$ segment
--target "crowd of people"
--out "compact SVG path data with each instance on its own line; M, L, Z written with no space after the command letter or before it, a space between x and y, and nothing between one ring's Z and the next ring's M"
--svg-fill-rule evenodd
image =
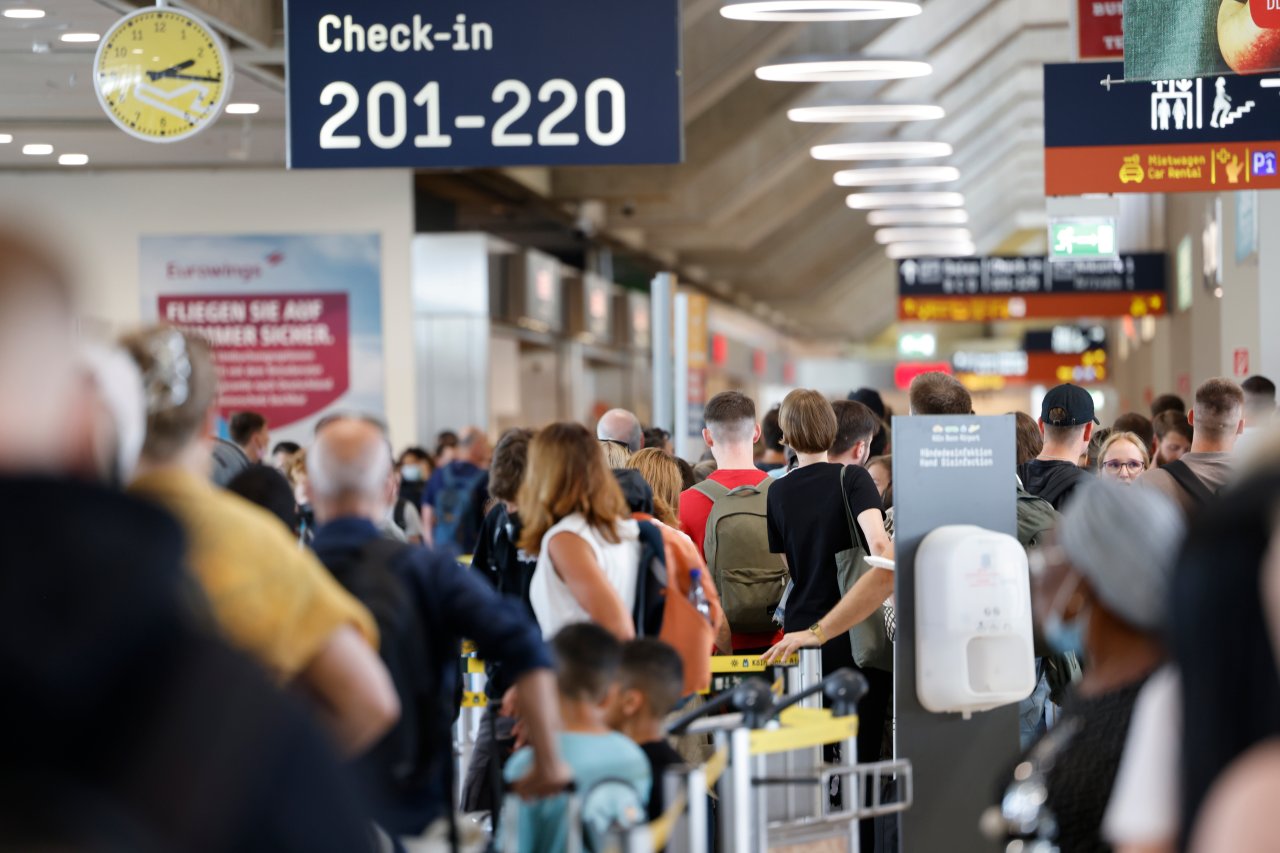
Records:
M840 401L800 388L766 413L738 391L719 393L705 404L704 458L694 465L673 455L670 435L617 408L589 428L572 422L508 431L495 442L475 426L394 455L385 424L365 413L336 413L319 420L306 444L273 441L266 416L236 411L220 427L214 354L199 336L166 326L137 329L110 349L76 342L73 288L56 262L18 239L0 236L0 494L8 522L0 584L0 651L12 691L0 768L0 850L433 850L460 844L459 814L483 814L505 850L560 851L578 830L593 844L607 825L656 819L664 809L662 774L692 756L665 737L664 720L710 684L710 654L748 654L779 662L802 648L820 648L824 671L860 669L870 688L860 706L859 759L889 757L893 714L894 514L891 412L877 392L862 388ZM1260 850L1274 834L1264 800L1276 785L1280 720L1280 560L1271 542L1280 503L1275 384L1209 379L1189 403L1168 395L1101 428L1090 392L1070 384L1049 390L1036 417L1016 412L1018 539L1032 555L1038 686L1019 709L1025 754L1010 784L1041 780L1046 794L1016 820L1005 797L999 831L1052 839L1062 851ZM488 704L464 779L455 778L452 730L459 711L462 641L471 640L486 664ZM974 400L954 377L930 372L911 383L908 416L971 416ZM571 821L567 789L584 804Z

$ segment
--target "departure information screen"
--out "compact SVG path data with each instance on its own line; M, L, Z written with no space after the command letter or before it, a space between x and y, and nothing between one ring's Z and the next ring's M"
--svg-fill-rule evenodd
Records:
M290 0L286 5L289 167L411 167L418 168L675 163L682 159L681 66L678 0L487 0L483 2L420 0Z

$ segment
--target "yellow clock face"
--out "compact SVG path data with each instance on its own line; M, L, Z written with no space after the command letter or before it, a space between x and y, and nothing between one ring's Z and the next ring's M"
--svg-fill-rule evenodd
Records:
M146 141L173 142L189 137L215 122L230 90L232 67L222 41L206 24L191 15L168 8L151 8L132 13L118 22L100 41L95 63L94 80L98 99L113 122L127 133Z

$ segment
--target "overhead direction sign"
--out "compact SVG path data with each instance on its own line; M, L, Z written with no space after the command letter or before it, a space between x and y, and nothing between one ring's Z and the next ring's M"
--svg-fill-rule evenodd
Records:
M1064 261L1051 262L1042 256L1003 256L960 258L920 258L898 262L899 320L937 322L980 322L1034 318L1061 318L1165 315L1167 308L1164 253L1125 254L1114 260Z
M1045 69L1045 159L1046 195L1055 196L1112 193L1190 192L1280 188L1280 76L1227 76L1147 82L1124 82L1123 63L1046 64Z
M288 159L290 168L343 167L455 168L524 165L587 165L679 162L683 156L679 0L557 0L554 11L526 0L487 0L483 3L447 3L436 0L333 0L321 3L286 0Z

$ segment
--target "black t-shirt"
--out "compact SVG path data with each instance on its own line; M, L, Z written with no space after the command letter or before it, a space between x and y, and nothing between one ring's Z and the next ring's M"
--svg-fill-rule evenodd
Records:
M784 629L788 632L804 630L824 616L840 600L835 555L853 547L840 489L842 464L819 463L796 469L770 487L768 494L768 532L771 551L786 555L791 577L795 585L787 604ZM882 501L874 481L866 470L859 466L850 466L844 477L844 485L854 524L860 514L871 509L882 510Z
M1100 827L1110 800L1128 732L1135 703L1146 679L1098 697L1082 698L1077 695L1067 698L1059 725L1076 719L1083 725L1056 757L1048 778L1048 806L1057 819L1059 830L1058 842L1062 853L1104 853L1112 848L1100 837Z
M665 739L640 745L650 764L652 784L648 808L648 817L651 822L660 817L665 809L665 785L664 778L666 770L671 767L685 764L684 760L670 745Z

